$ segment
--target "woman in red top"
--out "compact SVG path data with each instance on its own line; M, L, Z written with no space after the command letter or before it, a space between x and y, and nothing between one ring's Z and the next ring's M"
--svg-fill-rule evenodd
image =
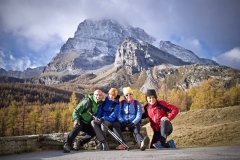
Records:
M177 107L162 100L157 100L157 95L155 90L153 89L148 89L146 94L147 104L144 108L145 112L143 114L142 118L149 118L151 128L152 128L154 133L150 147L152 148L155 147L156 149L167 148L176 148L176 147L173 140L171 140L166 143L167 136L171 134L173 129L170 121L175 118L178 113L179 113L179 109Z

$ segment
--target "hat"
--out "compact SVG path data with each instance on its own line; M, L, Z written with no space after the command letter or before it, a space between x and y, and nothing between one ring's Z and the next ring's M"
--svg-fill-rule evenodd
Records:
M155 96L153 97L157 99L157 95L155 90L153 89L148 89L146 95L146 97L151 96Z
M133 94L133 90L129 87L124 87L123 90L123 94L125 95L129 94Z
M118 90L115 88L111 88L108 93L108 94L112 94L114 97L115 98L116 98L118 94Z

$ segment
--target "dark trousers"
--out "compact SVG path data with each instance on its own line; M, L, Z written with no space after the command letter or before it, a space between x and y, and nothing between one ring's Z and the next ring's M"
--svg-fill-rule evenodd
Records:
M140 145L143 139L143 137L140 133L140 125L139 123L134 126L130 128L129 129L130 132L132 132L135 139L135 140L140 147ZM119 122L114 122L113 125L113 130L116 135L117 135L124 141L122 133L123 130L124 132L126 127L128 127L124 125Z
M81 121L79 125L78 123L68 135L66 141L69 145L72 145L73 142L76 137L79 133L81 131L85 133L86 133L86 135L80 139L81 140L77 143L81 146L85 145L84 144L89 142L95 135L95 133L91 125L92 124L86 124L82 122Z
M159 140L162 145L163 146L168 148L169 146L166 142L167 136L168 136L172 133L173 129L172 125L170 121L161 121L160 131L154 131L153 137L151 143L150 147L153 148L153 144L158 142Z

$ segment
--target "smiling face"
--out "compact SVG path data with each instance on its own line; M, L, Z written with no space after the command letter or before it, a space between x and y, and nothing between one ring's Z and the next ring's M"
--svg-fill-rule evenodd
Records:
M156 103L156 98L153 96L147 96L147 102L151 105L152 105Z
M95 92L94 90L94 95L96 99L98 102L102 100L103 96L103 94L101 90L96 90Z
M118 94L118 90L115 88L111 88L108 93L108 97L110 101L111 100L114 101Z
M115 95L110 93L108 94L109 100L113 100L111 101L115 100Z
M124 95L126 100L128 101L126 102L131 102L133 99L133 94L132 93L128 93Z

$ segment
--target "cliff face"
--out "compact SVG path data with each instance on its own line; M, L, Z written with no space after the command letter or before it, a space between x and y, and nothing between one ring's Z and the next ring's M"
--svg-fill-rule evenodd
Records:
M169 41L160 41L159 45L159 49L168 53L169 53L182 60L185 62L188 62L192 64L199 64L214 65L218 65L215 61L207 59L201 58L200 58L194 53L193 52L182 47L172 43Z
M114 62L116 50L118 46L125 38L130 37L151 43L154 41L154 38L149 35L143 30L139 28L135 28L130 26L122 25L116 21L108 19L96 20L89 20L89 19L79 24L78 28L73 38L69 38L68 40L62 47L59 54L50 62L44 71L44 73L57 72L63 72L71 74L76 74L78 70L91 70L98 69L106 65L112 64Z
M141 42L136 40L132 38L127 38L129 39L124 40L117 50L116 55L116 57L114 65L116 67L121 67L121 66L125 68L129 74L132 74L137 73L155 66L162 64L170 64L178 66L187 64L189 63L184 62L180 59L172 55L157 48L152 45L145 42Z
M239 80L239 71L227 67L219 66L213 61L200 58L194 53L180 46L178 46L168 41L161 41L158 47L152 45L155 40L152 36L148 35L144 30L130 26L120 24L116 21L109 19L93 20L88 19L80 23L73 38L69 38L65 44L61 47L60 51L56 56L44 69L40 76L36 75L32 80L26 80L30 83L40 83L42 84L63 86L72 90L77 84L82 90L94 87L102 87L109 88L109 86L119 87L128 85L133 86L143 91L147 88L158 88L162 84L172 82L170 88L175 86L184 89L199 85L202 81L211 77L219 77L225 80L227 76L230 81L234 79ZM0 69L0 75L9 76L9 73ZM9 80L4 78L3 81Z

